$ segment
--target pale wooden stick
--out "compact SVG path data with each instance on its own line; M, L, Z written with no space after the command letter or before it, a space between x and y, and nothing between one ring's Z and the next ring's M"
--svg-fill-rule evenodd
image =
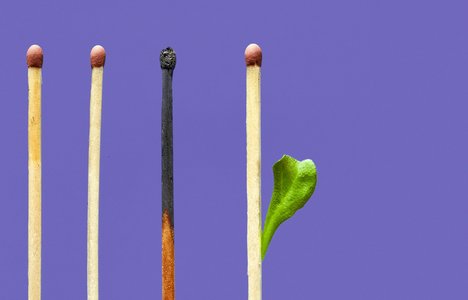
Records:
M43 54L42 48L36 45L32 45L27 52L29 98L28 121L28 219L28 300L41 300L41 234L41 177L41 95Z
M103 73L105 60L105 51L103 47L99 46L94 46L91 52L92 80L91 86L90 109L89 151L88 180L88 226L87 255L87 282L88 300L98 300L99 296L99 289L98 270L99 262L98 258L99 222L99 184L100 162L101 117Z
M261 122L260 69L262 58L262 53L260 47L255 44L251 44L245 49L246 71L246 125L247 147L247 238L248 264L248 300L261 300L262 296L262 272L261 249Z
M162 50L160 54L160 64L162 71L162 88L161 133L161 147L162 151L161 162L162 217L162 300L175 300L175 269L174 216L174 194L173 153L173 99L172 86L173 74L176 64L176 52L169 47Z

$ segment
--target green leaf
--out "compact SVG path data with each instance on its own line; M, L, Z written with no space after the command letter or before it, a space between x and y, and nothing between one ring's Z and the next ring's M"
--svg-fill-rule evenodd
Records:
M316 184L316 168L314 162L310 159L299 161L289 156L285 155L273 165L274 181L274 188L266 218L262 235L262 260L264 258L272 238L279 225L295 214L297 210L303 207L314 192Z

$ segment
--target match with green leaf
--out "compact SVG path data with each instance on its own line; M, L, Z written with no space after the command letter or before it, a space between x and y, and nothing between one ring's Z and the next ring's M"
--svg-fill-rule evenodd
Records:
M262 229L261 204L261 91L261 78L262 50L257 44L250 44L245 51L246 75L246 138L247 162L246 166L247 176L247 245L248 267L248 300L262 300L262 263L274 234L282 223L293 216L299 209L303 207L312 195L315 189L317 177L315 163L309 159L299 161L285 154L273 167L274 179L274 187L263 230Z

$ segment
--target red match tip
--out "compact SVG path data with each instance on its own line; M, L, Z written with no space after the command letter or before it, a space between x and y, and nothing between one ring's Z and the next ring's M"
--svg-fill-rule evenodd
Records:
M43 60L43 51L41 47L37 45L31 45L27 51L26 58L28 67L31 67L42 68Z
M256 44L252 44L248 45L245 51L245 57L246 65L249 66L256 65L261 66L262 62L262 51L260 47Z
M102 46L98 45L97 45L92 48L90 55L91 66L92 68L97 67L103 67L105 63L106 54L105 50Z

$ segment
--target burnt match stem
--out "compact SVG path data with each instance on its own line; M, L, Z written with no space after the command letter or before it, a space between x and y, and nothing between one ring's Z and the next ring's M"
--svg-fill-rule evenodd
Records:
M173 200L174 196L173 187L173 121L172 104L173 100L172 93L172 83L173 73L176 63L176 55L172 48L167 48L161 51L160 57L160 61L162 72L162 113L161 118L162 122L161 126L162 168L162 300L171 300L175 299L175 284L174 241L174 217Z

